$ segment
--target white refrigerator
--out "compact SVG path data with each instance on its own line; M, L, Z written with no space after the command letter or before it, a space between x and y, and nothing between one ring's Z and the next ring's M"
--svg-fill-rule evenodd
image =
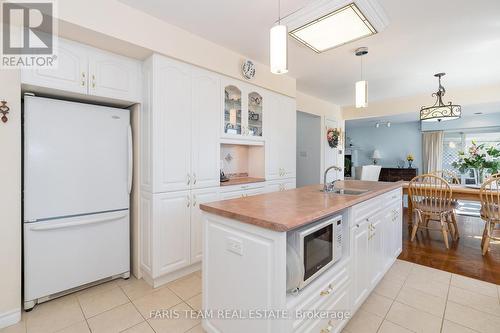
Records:
M24 307L29 310L37 303L53 298L86 284L117 276L128 277L130 269L129 230L129 198L132 182L132 141L129 110L25 95L24 100L24 244Z

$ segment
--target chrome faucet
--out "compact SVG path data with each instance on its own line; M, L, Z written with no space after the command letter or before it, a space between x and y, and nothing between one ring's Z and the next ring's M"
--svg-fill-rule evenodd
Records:
M326 181L328 172L332 169L334 169L340 172L342 171L342 168L341 168L334 165L327 168L324 173L324 187L323 189L325 192L334 190L335 184L338 180L334 180L330 183L326 183L328 182Z

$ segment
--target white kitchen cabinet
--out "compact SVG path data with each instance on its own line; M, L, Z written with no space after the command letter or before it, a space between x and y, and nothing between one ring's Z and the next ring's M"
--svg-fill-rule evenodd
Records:
M263 182L257 182L259 183L254 183L239 185L230 186L222 187L220 197L221 200L226 200L246 197L254 195L262 194L266 192L266 184Z
M25 84L66 91L82 94L88 94L88 48L78 43L59 39L58 54L58 65L56 69L21 69L21 82Z
M228 78L222 78L222 98L223 102L222 111L222 137L231 139L252 140L263 141L264 129L265 110L267 107L267 102L264 94L264 90L256 86L244 83L244 82Z
M220 105L219 92L220 80L216 74L158 55L154 55L144 64L144 75L149 82L144 83L146 88L144 110L141 114L142 119L141 123L144 147L141 151L142 155L143 177L141 177L142 189L156 193L203 188L219 185L219 160L220 156L219 133L219 111Z
M282 179L266 182L266 192L272 192L285 191L287 190L296 188L296 179L294 178L291 178L287 179Z
M153 261L153 277L157 277L166 274L187 266L190 262L190 229L191 197L189 191L180 191L178 192L164 193L158 194L153 196L153 218L154 224L152 232L153 244L153 253L155 253Z
M266 179L271 180L283 178L296 178L296 106L294 98L272 93L265 94L267 102L264 127L266 143L266 156L267 166Z
M368 221L357 221L351 230L352 258L352 275L353 279L352 292L353 308L355 309L360 306L370 292L368 280L369 274L369 238L370 234L368 229L369 223Z
M369 240L368 245L369 259L368 263L369 267L369 287L371 291L378 283L384 274L385 262L384 236L386 238L385 229L387 222L384 218L386 216L382 213L376 214L373 218L369 217L369 224L368 228L369 232Z
M78 43L62 39L59 40L57 67L53 69L22 69L21 74L21 83L36 91L38 87L44 89L54 89L60 91L113 99L131 102L138 102L142 101L141 85L142 81L141 70L141 62Z
M402 249L402 207L401 202L396 201L396 202L390 204L387 209L385 218L386 222L387 236L387 241L385 242L386 250L386 258L397 256L401 253ZM385 264L390 265L390 261Z
M141 66L140 62L118 55L94 49L89 51L89 94L96 96L105 97L122 100L141 101Z
M199 206L201 204L217 201L219 200L219 188L210 188L208 189L201 189L192 191L191 200L191 217L190 221L191 233L191 253L190 255L191 259L190 263L192 264L201 261L203 252L202 244L203 216Z

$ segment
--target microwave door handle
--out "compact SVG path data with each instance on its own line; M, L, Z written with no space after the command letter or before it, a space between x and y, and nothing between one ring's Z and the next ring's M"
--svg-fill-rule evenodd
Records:
M60 223L52 225L48 225L36 226L30 228L31 231L45 231L52 230L69 228L78 226L89 225L117 220L121 219L127 216L127 214L119 214L121 215L102 218L97 218L84 220L72 223Z

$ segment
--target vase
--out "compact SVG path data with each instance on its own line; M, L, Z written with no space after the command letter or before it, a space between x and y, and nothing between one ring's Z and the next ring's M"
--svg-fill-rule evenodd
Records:
M412 162L414 161L408 161L408 168L411 169L412 167Z
M481 185L484 182L485 178L485 169L483 168L477 168L473 170L475 171L474 172L475 180L477 185Z

